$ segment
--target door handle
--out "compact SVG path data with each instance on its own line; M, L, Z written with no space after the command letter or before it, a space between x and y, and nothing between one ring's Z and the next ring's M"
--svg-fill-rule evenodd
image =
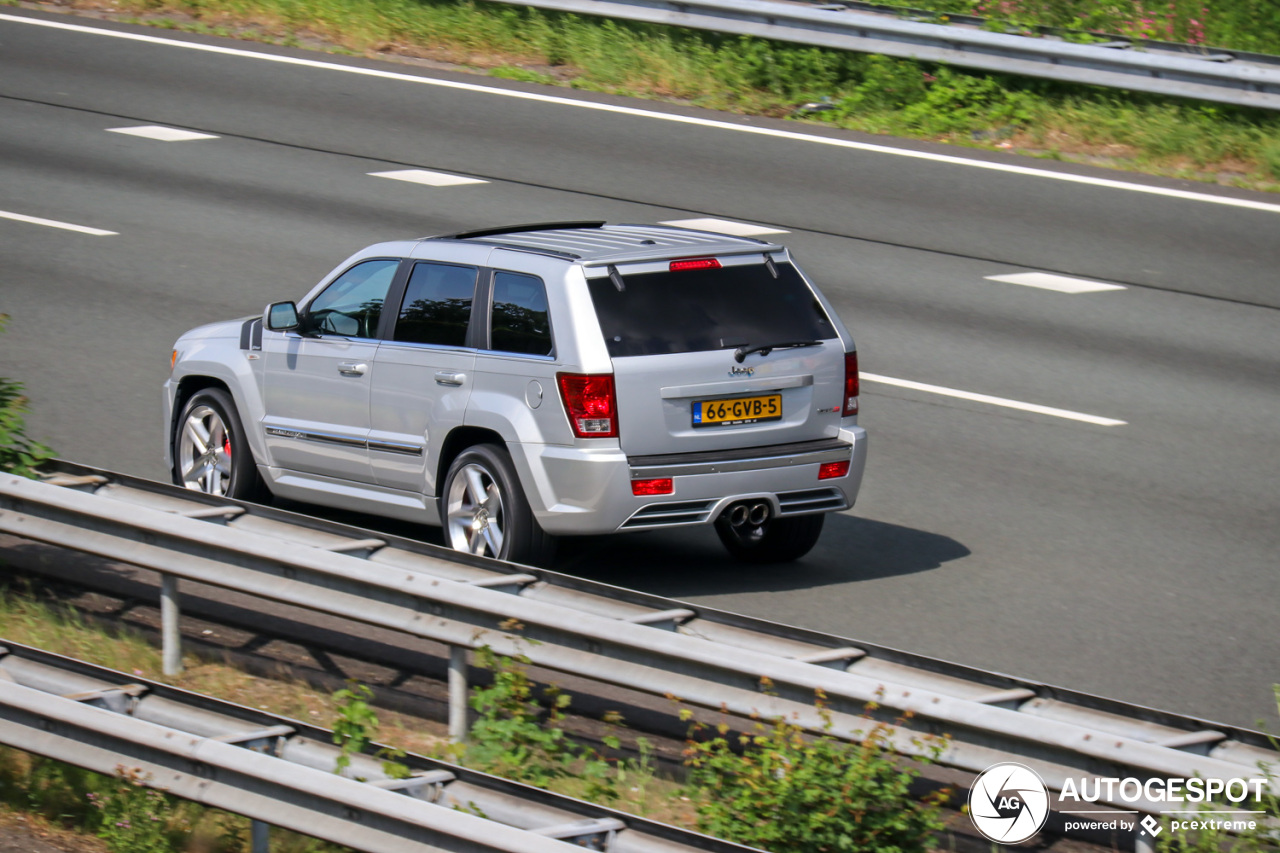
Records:
M465 382L466 374L461 372L441 371L437 371L434 375L435 380L439 385L460 386Z
M360 376L365 374L367 370L367 364L363 363L349 362L344 362L338 364L338 372L344 375L351 376Z

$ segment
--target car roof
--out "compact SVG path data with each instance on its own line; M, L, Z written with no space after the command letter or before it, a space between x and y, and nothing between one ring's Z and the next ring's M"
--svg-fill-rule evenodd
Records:
M783 251L781 246L755 239L673 226L655 225L610 225L603 222L564 222L560 223L540 223L461 232L426 238L424 240L459 241L562 257L568 260L589 264L614 263L696 255L756 253Z

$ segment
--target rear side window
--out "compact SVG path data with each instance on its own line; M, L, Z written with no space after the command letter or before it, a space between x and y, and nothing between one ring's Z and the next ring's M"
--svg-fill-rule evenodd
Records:
M774 264L779 276L775 279L765 264L752 264L710 269L623 275L624 289L620 291L608 277L587 280L602 332L611 357L691 352L773 343L831 339L837 336L829 317L792 264Z
M408 282L393 335L394 341L461 347L465 345L477 278L477 269L473 267L428 263L416 263Z
M552 341L545 287L541 279L533 276L501 271L494 273L492 305L491 350L532 355L551 355Z

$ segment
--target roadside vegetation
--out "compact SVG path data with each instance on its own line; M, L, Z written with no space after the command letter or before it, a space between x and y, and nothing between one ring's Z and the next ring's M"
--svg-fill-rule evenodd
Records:
M34 476L34 469L43 461L52 456L52 451L46 446L30 437L26 432L25 417L29 412L28 403L23 384L10 378L0 377L0 472L29 477ZM0 314L0 334L4 331L9 319L8 315Z
M335 773L375 742L389 747L376 755L389 777L409 773L400 760L408 752L433 756L533 785L779 853L920 853L948 848L942 807L951 793L944 789L920 798L912 785L946 742L923 737L924 761L904 762L887 747L888 727L868 720L859 742L843 741L830 729L815 736L786 719L706 722L672 706L690 726L681 781L658 769L653 747L614 716L592 740L571 737L565 728L572 698L555 688L539 690L527 675L528 660L477 649L475 664L492 672L490 683L471 690L473 721L466 746L448 743L443 724L375 707L373 690L354 681L333 693L312 688L282 672L278 678L255 677L221 661L188 654L181 676L162 677L160 652L136 631L88 620L39 590L0 586L0 637L329 728L338 750ZM249 820L185 801L148 787L140 771L122 764L112 778L0 746L0 833L19 826L35 837L52 838L74 853L249 853ZM1158 838L1157 853L1276 853L1276 842L1265 827L1236 837L1219 832L1166 831ZM271 830L274 853L344 853L342 848L278 829ZM1280 816L1280 799L1273 792L1259 807ZM1275 780L1277 767L1259 769Z
M975 74L943 66L677 28L629 23L471 0L42 0L0 0L4 3L79 9L139 23L356 54L444 63L501 78L679 102L741 113L802 119L855 130L1015 152L1259 189L1280 190L1280 113L991 74ZM1112 34L1134 40L1177 40L1200 45L1280 54L1280 5L1271 0L1179 0L1145 3L1141 0L924 0L910 4L932 21L963 13L982 16L988 29L1034 33L1044 27L1065 28L1065 38L1084 42Z
M188 655L181 676L162 677L160 654L139 634L86 621L73 609L50 604L30 590L0 587L0 637L331 728L338 750L335 773L375 741L385 744L383 771L394 777L409 771L399 760L407 752L432 755L529 784L782 853L817 851L883 851L887 853L922 853L935 847L942 820L943 792L919 801L909 791L924 762L904 763L887 747L887 729L870 721L860 744L838 739L833 732L810 738L788 720L758 719L739 732L728 723L696 723L688 711L681 713L691 726L685 752L686 778L680 782L657 770L652 746L613 717L605 734L590 742L569 736L565 725L572 698L555 688L540 691L527 675L527 658L500 656L482 647L474 662L494 674L489 685L472 689L473 723L466 746L448 743L441 725L374 707L372 690L354 682L331 694L292 680L256 678L223 663ZM26 826L81 833L77 851L93 853L243 853L249 849L249 821L187 802L148 787L139 770L121 765L114 779L0 746L0 831L20 816ZM271 848L279 853L336 853L341 848L273 829ZM939 750L944 742L925 739Z
M880 6L908 10L909 15L930 12L937 16L954 15L982 17L985 29L1032 34L1050 33L1073 41L1088 42L1119 36L1136 42L1157 41L1182 43L1201 47L1280 55L1280 4L1267 0L1094 0L876 0Z

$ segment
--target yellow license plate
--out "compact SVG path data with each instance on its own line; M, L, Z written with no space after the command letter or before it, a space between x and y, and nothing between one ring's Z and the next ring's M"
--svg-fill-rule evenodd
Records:
M700 427L747 424L778 419L782 418L782 397L779 393L759 396L706 401L693 401L692 406L692 423L695 428Z

